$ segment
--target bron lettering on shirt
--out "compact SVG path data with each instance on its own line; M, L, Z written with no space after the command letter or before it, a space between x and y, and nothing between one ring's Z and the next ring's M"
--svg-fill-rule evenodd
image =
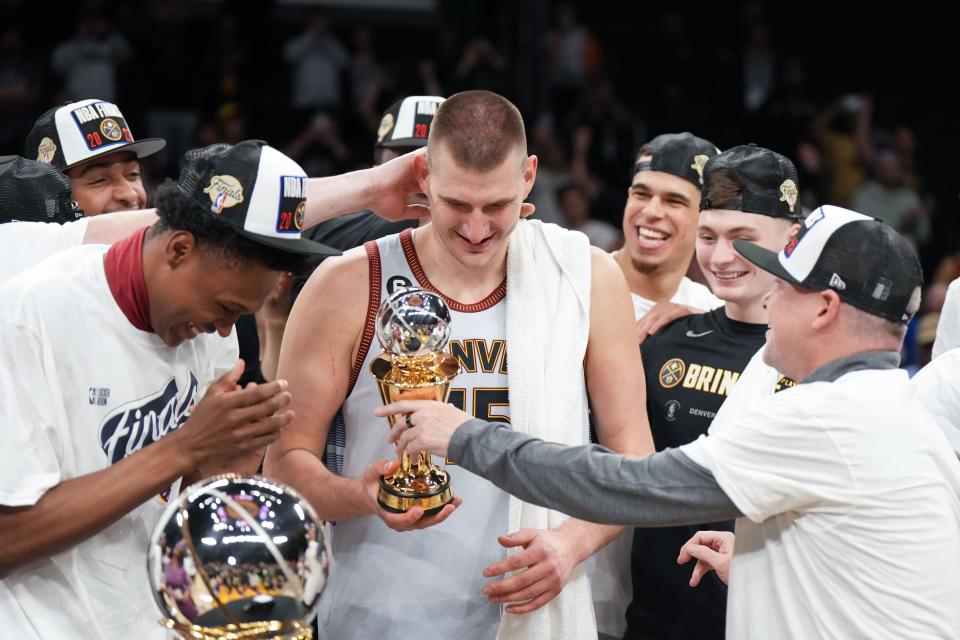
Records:
M683 388L720 395L727 396L739 378L740 372L694 363L689 363L686 368L686 372L682 384Z

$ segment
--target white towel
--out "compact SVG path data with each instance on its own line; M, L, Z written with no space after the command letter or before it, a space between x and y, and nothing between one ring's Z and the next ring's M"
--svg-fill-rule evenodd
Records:
M506 327L511 425L514 430L543 439L571 445L588 443L587 397L583 366L589 331L591 264L589 240L583 234L536 221L520 221L509 240L507 262L507 288ZM590 587L583 564L574 569L563 591L553 601L533 612L521 615L504 614L496 640L580 640L597 637ZM509 532L524 528L554 529L569 518L564 514L525 503L511 496L509 507Z

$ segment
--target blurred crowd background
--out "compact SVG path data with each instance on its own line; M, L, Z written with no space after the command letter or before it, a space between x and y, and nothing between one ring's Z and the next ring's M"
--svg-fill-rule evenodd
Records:
M177 175L179 158L190 147L254 137L265 139L298 160L310 175L319 176L370 165L381 112L405 95L448 95L464 89L486 88L513 99L526 119L531 151L541 158L533 200L540 218L584 230L600 247L617 248L622 241L620 225L634 149L656 134L689 130L723 148L752 141L792 157L801 172L801 202L808 208L824 203L847 206L893 224L916 243L927 276L924 312L914 323L908 362L924 362L948 282L960 275L960 239L955 102L960 76L954 67L952 22L942 10L911 4L811 2L794 4L746 0L717 3L638 3L543 0L186 0L49 3L0 0L0 153L24 153L23 141L38 114L67 100L95 97L118 103L137 137L166 137L167 150L143 163L148 185Z

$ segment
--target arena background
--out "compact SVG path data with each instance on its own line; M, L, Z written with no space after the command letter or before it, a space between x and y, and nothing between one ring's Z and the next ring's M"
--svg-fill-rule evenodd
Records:
M515 101L527 121L531 151L541 156L541 179L534 197L543 218L562 220L581 211L619 227L632 150L643 141L662 132L690 130L722 147L753 141L793 157L801 170L803 204L850 204L830 198L834 178L831 154L820 135L827 127L842 135L862 105L873 103L865 181L883 157L895 156L903 169L903 185L920 196L928 228L913 231L928 278L927 314L938 311L944 284L960 274L957 167L955 32L945 12L919 3L763 2L685 3L557 2L541 0L140 1L53 3L0 0L0 153L23 153L22 143L37 114L69 98L98 97L118 102L137 137L167 137L169 152L144 164L149 185L177 174L177 158L190 146L255 137L265 139L299 160L312 176L369 165L380 113L397 98L413 94L450 94L466 88L491 88ZM305 61L284 54L308 30L322 33L314 37L329 54ZM318 64L333 80L297 83L299 64ZM575 183L579 199L561 188ZM112 43L109 53L88 43Z

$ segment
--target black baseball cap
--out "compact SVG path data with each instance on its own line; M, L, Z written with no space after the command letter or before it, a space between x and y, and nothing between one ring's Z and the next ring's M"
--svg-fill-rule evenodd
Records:
M835 290L842 301L870 314L903 324L908 323L918 305L923 278L919 260L908 242L892 228L880 221L841 207L824 205L810 213L804 220L798 233L779 254L742 239L733 240L736 250L760 268L792 284L818 291L829 289Z
M435 96L410 96L393 103L384 113L380 122L375 148L387 148L406 147L417 148L426 146L430 128L437 109L446 98Z
M787 157L768 149L751 144L733 147L710 159L704 168L702 193L700 209L728 209L780 218L800 219L801 215L798 208L799 180L796 168ZM709 195L711 178L719 172L732 176L740 187L741 196L733 201L723 202L710 202Z
M166 146L166 140L158 138L135 140L128 123L116 105L99 99L86 99L50 109L40 116L27 136L24 156L53 166L62 171L94 158L119 151L134 153L139 160L158 152Z
M63 223L74 221L83 217L83 212L72 198L70 181L63 173L49 165L34 161L18 156L0 156L0 223L21 221Z
M305 211L308 179L303 169L294 161L261 140L249 140L233 145L221 143L186 152L177 187L181 193L203 207L205 211L230 225L238 234L263 245L301 255L326 256L341 255L341 251L301 237Z
M695 136L689 132L670 134L663 134L654 138L639 149L633 170L633 175L641 171L659 171L669 173L689 181L699 189L703 183L703 169L709 159L719 154L720 150L711 142Z

